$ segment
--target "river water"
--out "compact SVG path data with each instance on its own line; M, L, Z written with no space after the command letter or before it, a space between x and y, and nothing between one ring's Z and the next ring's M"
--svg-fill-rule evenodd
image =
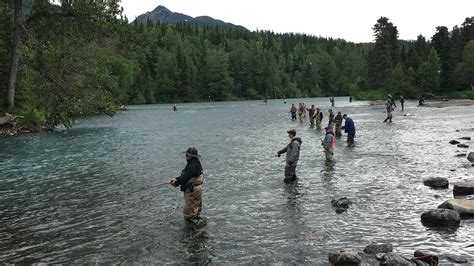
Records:
M396 109L393 123L381 123L385 116L383 106L370 106L368 102L348 102L346 98L336 98L336 108L354 119L357 128L356 145L348 148L344 138L335 141L335 164L325 164L320 140L324 133L309 128L309 123L292 122L288 113L291 103L302 101L322 107L327 114L329 98L290 99L286 105L280 100L270 100L266 106L260 101L180 104L177 112L171 112L171 105L132 106L112 118L101 116L79 120L72 129L48 133L25 134L17 137L0 139L0 263L19 263L209 263L223 264L232 263L297 263L326 264L328 251L334 249L362 249L372 241L392 243L396 252L411 257L415 249L429 249L438 253L462 256L474 263L474 249L463 247L474 243L474 220L463 220L459 228L442 230L425 228L420 221L421 212L435 208L445 200L452 198L452 186L446 190L433 190L423 185L422 180L429 177L446 177L452 182L473 179L474 169L465 158L454 157L457 153L466 152L447 142L452 139L474 135L474 107L420 108L408 101L403 117L400 107ZM182 218L182 195L179 189L166 186L149 188L179 174L186 162L183 153L190 145L198 148L205 174L204 214L208 225L197 230L188 228ZM273 153L288 144L286 130L294 127L303 141L297 173L299 179L297 184L287 185L283 182L284 158L272 158ZM347 197L355 201L348 211L338 215L331 206L331 198Z

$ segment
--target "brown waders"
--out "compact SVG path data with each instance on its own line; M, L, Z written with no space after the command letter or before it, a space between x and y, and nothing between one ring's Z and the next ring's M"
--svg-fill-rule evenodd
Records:
M200 214L202 209L202 201L203 189L202 185L203 181L203 176L198 176L200 177L191 178L188 183L186 191L184 193L184 199L185 203L184 206L183 213L185 220L191 222L200 218Z
M335 136L337 137L341 137L342 135L342 124L336 124L335 127Z

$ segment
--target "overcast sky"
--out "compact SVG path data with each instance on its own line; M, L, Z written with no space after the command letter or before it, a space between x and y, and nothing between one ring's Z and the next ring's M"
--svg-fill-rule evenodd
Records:
M279 33L296 32L325 37L342 38L349 41L358 42L366 42L373 41L373 32L372 28L378 18L385 16L398 27L400 39L415 39L420 33L429 39L434 34L436 26L446 26L450 29L456 25L460 26L466 17L474 16L474 0L397 0L295 0L291 1L285 0L122 0L125 14L131 22L136 16L152 10L159 5L163 5L172 11L182 13L193 17L205 15L231 23L243 26L250 30L271 30Z

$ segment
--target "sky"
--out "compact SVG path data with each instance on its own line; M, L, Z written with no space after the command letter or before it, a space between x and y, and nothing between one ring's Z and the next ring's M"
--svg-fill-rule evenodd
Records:
M388 17L390 22L397 26L399 33L399 39L408 40L415 40L420 33L428 39L434 35L437 26L446 26L451 30L454 25L461 26L466 17L474 17L474 0L389 0L295 0L291 1L285 0L121 0L125 15L132 21L141 14L151 11L159 5L165 6L172 11L182 13L193 17L205 15L238 25L242 25L250 30L270 30L277 33L284 33L293 32L325 37L340 38L353 42L370 42L374 41L372 28L380 16Z

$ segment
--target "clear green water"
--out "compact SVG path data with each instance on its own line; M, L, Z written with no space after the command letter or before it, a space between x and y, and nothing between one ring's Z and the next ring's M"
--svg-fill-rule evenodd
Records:
M307 120L303 123L291 121L288 112L291 103L302 101L319 106L327 113L330 101L326 98L310 99L289 100L286 105L281 101L236 102L180 104L176 113L171 111L171 105L132 106L112 118L99 116L78 121L73 129L47 133L26 134L13 138L0 139L0 262L17 263L192 263L327 263L327 252L332 249L362 249L371 241L393 243L395 251L410 257L415 249L430 249L441 254L456 254L474 261L474 250L462 248L474 242L474 220L463 220L459 228L450 230L434 230L424 227L420 221L421 213L452 197L452 189L436 191L422 185L422 179L430 177L446 177L452 182L474 178L474 169L465 158L456 158L456 154L465 151L447 143L452 139L474 135L474 107L419 108L408 102L404 117L398 107L392 124L381 123L385 117L383 106L371 106L366 102L348 103L346 98L336 98L336 108L354 119L357 128L356 145L348 148L343 140L336 140L334 165L325 164L319 140L324 134L310 128ZM186 163L182 152L189 146L196 146L201 154L205 175L204 215L208 221L207 226L197 230L187 228L181 215L182 195L177 188L167 187L145 189L179 174ZM300 162L297 169L298 183L290 186L283 183L284 158L272 158L272 154L286 145L288 141L286 130L294 127L303 140ZM355 202L346 213L336 214L330 203L331 199L346 196Z

